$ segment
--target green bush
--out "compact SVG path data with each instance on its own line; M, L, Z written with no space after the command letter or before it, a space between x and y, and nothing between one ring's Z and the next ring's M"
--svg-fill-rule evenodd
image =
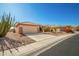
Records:
M12 18L10 14L6 15L8 14L4 14L1 16L0 23L0 37L4 37L7 33L11 27L12 26L14 25L14 18Z
M48 26L44 27L44 31L46 32L50 32L50 27L46 27Z
M46 26L42 26L41 28L40 26L40 31L45 32L50 32L50 27Z

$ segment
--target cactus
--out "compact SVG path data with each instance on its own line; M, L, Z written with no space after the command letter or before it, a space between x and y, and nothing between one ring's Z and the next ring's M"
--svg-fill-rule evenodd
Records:
M5 37L5 36L9 30L11 26L15 25L14 24L14 20L9 13L8 15L4 14L3 14L0 20L0 37Z

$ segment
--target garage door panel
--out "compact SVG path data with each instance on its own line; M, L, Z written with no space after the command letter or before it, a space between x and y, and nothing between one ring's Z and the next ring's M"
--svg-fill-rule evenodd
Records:
M34 26L22 26L23 28L23 32L26 33L31 33L38 32L37 28L38 30L38 28Z

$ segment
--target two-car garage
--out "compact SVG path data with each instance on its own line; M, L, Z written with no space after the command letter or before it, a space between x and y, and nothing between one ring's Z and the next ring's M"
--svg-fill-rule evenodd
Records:
M17 24L16 25L16 31L18 34L21 30L23 33L35 33L39 32L39 25L34 24L30 23L19 23Z

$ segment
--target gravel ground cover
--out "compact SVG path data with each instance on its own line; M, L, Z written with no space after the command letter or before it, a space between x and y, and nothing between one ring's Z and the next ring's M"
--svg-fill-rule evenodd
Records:
M6 36L7 37L1 38L0 39L0 51L3 51L9 49L11 51L10 49L12 48L16 48L14 49L18 50L18 47L29 44L36 42L34 40L26 36L21 36L21 37L16 33L8 32Z

